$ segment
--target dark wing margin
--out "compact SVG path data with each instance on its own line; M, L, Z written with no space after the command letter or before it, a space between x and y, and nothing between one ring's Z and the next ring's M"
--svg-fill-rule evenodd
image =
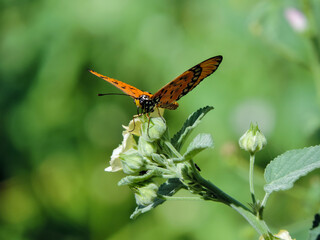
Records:
M196 65L185 72L166 85L154 94L152 98L156 103L158 107L168 108L168 106L172 106L172 104L188 93L192 90L205 78L209 76L216 71L222 61L223 57L219 55L208 59Z

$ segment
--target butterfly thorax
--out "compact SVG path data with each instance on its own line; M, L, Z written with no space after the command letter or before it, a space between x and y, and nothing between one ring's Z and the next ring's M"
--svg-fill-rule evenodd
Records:
M151 97L147 95L142 95L138 97L140 98L136 98L135 101L136 106L142 110L142 113L146 113L153 112L156 104L153 99L149 98Z

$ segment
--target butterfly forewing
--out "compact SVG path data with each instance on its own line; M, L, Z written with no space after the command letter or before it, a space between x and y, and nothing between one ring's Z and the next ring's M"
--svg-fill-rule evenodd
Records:
M112 78L107 77L92 70L89 70L89 72L110 83L125 93L133 98L138 98L142 95L146 95L150 97L152 96L152 94L140 90L128 84Z
M222 56L215 56L204 61L191 68L182 74L166 85L153 95L152 99L156 102L158 107L168 108L169 107L176 104L175 102L185 95L198 85L202 80L212 74L218 67L222 60Z

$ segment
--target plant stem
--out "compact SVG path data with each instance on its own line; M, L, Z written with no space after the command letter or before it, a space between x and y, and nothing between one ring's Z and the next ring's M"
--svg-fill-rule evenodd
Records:
M172 142L166 141L165 142L166 146L177 156L175 157L181 158L182 156L174 147L171 143Z
M212 200L221 202L231 207L235 210L245 219L251 224L256 231L266 239L270 240L274 239L266 223L261 219L251 210L245 206L241 203L231 197L221 190L216 186L210 182L201 177L201 175L197 174L194 175L194 176L199 184L200 184L208 190L209 194L211 193L212 197Z
M246 219L257 232L261 235L262 235L265 240L273 240L274 238L269 229L267 225L264 221L260 219L251 212L247 211L242 208L236 206L232 204L230 206Z
M261 206L263 208L264 208L268 199L270 195L269 193L266 193L262 201Z
M211 182L203 178L196 169L194 164L191 159L189 162L192 174L190 176L196 184L188 187L192 190L193 186L197 189L197 184L200 185L203 190L201 195L203 199L221 202L231 207L235 210L250 223L259 234L263 235L264 239L268 239L269 240L273 239L272 235L269 230L265 222L254 214L257 214L250 209L221 190ZM254 156L253 153L250 157L250 188L254 204L255 200L253 186L253 174ZM197 197L193 198L170 197L164 196L158 196L161 198L168 200L197 200L202 198ZM165 141L165 145L179 158L181 158L181 155L174 147L169 141Z
M216 201L219 201L224 203L230 206L232 204L233 204L244 209L248 211L250 211L250 209L245 206L241 203L234 199L230 196L221 190L216 186L209 181L204 179L198 172L195 168L193 161L191 159L190 164L190 165L193 170L193 176L194 176L197 183L198 183L210 192L210 194L207 194L212 196L212 199L216 199ZM169 141L165 141L166 146L179 158L183 157L182 156L174 147Z
M254 153L250 153L250 164L249 175L249 179L250 191L252 199L252 202L255 206L256 201L254 191L253 177L254 171L253 173L254 167L255 155Z
M229 206L231 206L231 204L242 208L247 211L251 212L251 210L238 201L233 198L221 190L219 188L209 181L205 179L196 171L194 171L194 176L197 182L206 189L207 189L209 193L208 195L211 195L212 197L211 201L212 200L222 202Z

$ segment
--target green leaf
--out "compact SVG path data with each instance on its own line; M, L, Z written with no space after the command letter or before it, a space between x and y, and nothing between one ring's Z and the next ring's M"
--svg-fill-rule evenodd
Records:
M203 150L210 147L213 147L213 140L210 134L198 134L189 145L187 150L186 152L181 159L179 158L173 159L173 161L178 162L187 161L191 160L194 156Z
M291 188L296 180L310 172L315 169L320 167L320 146L316 146L307 148L288 151L281 155L277 157L272 161L268 165L265 170L265 179L267 184L263 187L267 194L270 194L274 191L286 190Z
M184 186L178 178L173 178L169 179L159 187L158 192L159 195L167 196L171 196L173 195L181 189L185 187ZM141 205L137 206L135 210L130 217L132 219L134 219L140 215L151 210L164 202L165 202L165 200L160 198L155 198L154 202L153 203L146 206Z
M183 143L186 138L191 132L200 122L203 117L211 110L214 108L210 106L205 106L207 107L201 108L199 109L188 117L188 118L185 122L182 128L175 134L171 140L172 145L179 151L181 148Z
M320 214L316 214L313 222L313 225L309 232L309 236L308 240L319 240L320 238Z

